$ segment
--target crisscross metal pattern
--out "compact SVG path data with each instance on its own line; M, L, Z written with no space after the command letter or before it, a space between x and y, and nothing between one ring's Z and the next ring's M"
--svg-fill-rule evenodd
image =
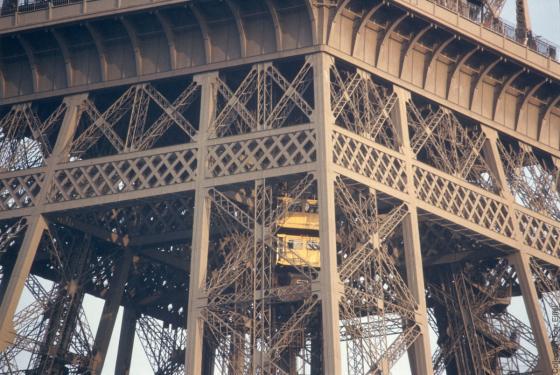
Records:
M511 237L514 232L514 228L511 215L507 204L477 192L464 186L459 185L418 166L413 166L414 182L418 198L423 201L469 221L475 224L498 233L507 237Z
M356 138L352 138L335 131L333 138L334 149L333 152L334 163L359 174L373 179L378 182L402 192L406 192L406 172L403 161L379 150L366 143L360 141Z
M560 257L560 227L547 222L525 212L516 210L516 215L518 220L524 243L529 246L540 250L548 254L556 257Z
M66 167L55 172L53 184L48 197L49 203L96 197L111 194L115 194L147 189L188 182L194 179L196 168L196 149L188 148L188 149L134 158L129 158L117 161L109 161Z
M296 132L221 144L208 147L208 175L212 177L218 177L243 173L308 163L316 161L315 131L311 130Z
M19 173L15 176L0 178L0 210L9 210L34 206L41 189L45 175L41 172L29 174Z

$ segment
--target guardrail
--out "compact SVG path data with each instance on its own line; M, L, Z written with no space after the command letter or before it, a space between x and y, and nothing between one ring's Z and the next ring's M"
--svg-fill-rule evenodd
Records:
M482 6L468 2L465 0L428 0L469 20L505 37L507 39L522 45L527 45L528 48L540 54L550 58L556 61L560 61L558 54L560 47L557 45L543 38L535 36L517 29L515 25L513 25L502 19L492 17L491 13Z

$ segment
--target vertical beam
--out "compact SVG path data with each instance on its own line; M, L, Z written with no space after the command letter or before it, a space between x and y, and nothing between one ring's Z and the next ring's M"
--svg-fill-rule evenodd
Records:
M115 268L114 274L110 283L108 295L105 301L99 325L97 331L92 351L94 355L90 364L90 370L93 375L101 374L118 312L121 302L125 286L128 279L129 272L132 261L132 251L129 247L123 249L123 252Z
M539 357L539 362L538 366L542 373L553 373L552 365L554 357L539 301L535 285L533 280L529 262L529 256L523 248L519 248L510 258L517 274L523 298L538 351ZM510 212L515 212L514 204L515 200L507 182L506 176L497 145L498 135L496 131L485 126L481 127L487 138L487 144L483 150L485 154L484 155L490 167L498 180L501 189L501 193L508 202L510 207ZM520 225L517 219L513 216L514 226L514 235L517 241L522 245L523 241Z
M126 307L123 314L122 319L118 350L115 369L115 375L128 375L130 372L131 361L133 350L137 317L136 311L132 308Z
M0 307L0 352L14 342L15 334L12 319L18 304L28 275L43 233L46 228L46 223L44 219L41 215L35 215L28 219L28 226L10 278Z
M529 261L529 255L522 251L510 256L510 261L514 264L528 316L538 351L539 357L539 361L536 371L545 374L553 374L553 367L554 355L551 343L549 339L542 311L540 305L536 289L531 272Z
M0 304L0 351L4 350L6 346L10 344L14 334L12 320L33 262L43 233L47 226L46 222L40 213L43 205L46 201L49 184L54 175L55 166L65 157L66 144L71 140L77 126L79 115L79 106L87 95L80 94L68 97L64 101L67 107L52 154L46 161L46 175L43 187L38 196L36 210L27 219L27 229L9 279L3 281L8 283Z
M414 198L409 204L409 213L403 223L403 229L406 273L408 286L412 293L417 303L415 318L420 327L421 333L409 352L411 370L414 375L433 375L429 337L429 330L428 317L425 294L425 288L417 208ZM407 190L410 195L414 197L414 188L412 166L412 161L414 154L410 146L410 142L406 103L410 100L410 92L394 85L394 91L397 95L398 99L393 115L394 121L398 129L401 151L405 156L407 172Z
M324 53L319 53L311 56L314 70L314 90L315 106L313 118L317 130L318 164L317 176L320 229L321 266L319 281L319 295L321 300L322 314L323 358L323 369L325 374L341 375L341 364L339 318L339 302L343 291L343 287L339 279L337 269L336 246L335 199L334 186L335 174L333 170L332 151L333 153L332 136L334 117L331 110L330 79L330 69L334 62L332 57Z
M206 163L205 159L206 153L206 144L208 136L208 130L215 116L216 86L217 73L208 73L196 76L195 80L201 85L201 107L199 129L197 136L198 153L197 158L197 179L196 183L191 256L188 311L187 318L187 343L185 373L189 375L198 375L202 373L204 323L201 314L201 308L206 303L205 289L207 269L209 235L210 215L210 203L207 193L207 188L203 187Z

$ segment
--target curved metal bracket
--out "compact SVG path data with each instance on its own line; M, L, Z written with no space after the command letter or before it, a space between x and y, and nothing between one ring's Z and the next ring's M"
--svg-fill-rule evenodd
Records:
M494 111L492 119L494 120L496 119L497 109L500 102L503 96L507 89L519 75L526 71L526 68L522 68L508 78L502 86L496 98L494 105Z
M126 31L130 41L133 48L135 62L136 74L138 76L142 75L142 57L139 39L132 23L124 17L120 19Z
M312 38L312 42L314 45L319 43L317 33L317 19L314 10L315 8L313 4L312 5L312 0L304 0L305 7L306 7L309 18L311 25Z
M59 47L62 53L63 58L65 63L66 73L66 82L68 87L73 86L73 69L72 65L71 56L68 46L62 35L59 31L55 29L51 29L51 32Z
M407 59L414 47L423 36L430 30L435 26L432 24L428 24L428 25L418 32L414 37L408 44L407 46L404 54L401 61L401 66L399 74L399 78L401 78L404 71L404 67Z
M235 20L237 30L238 30L239 39L240 47L240 54L242 58L246 57L247 41L245 30L242 18L240 13L239 8L232 0L224 0L230 10Z
M542 135L542 130L544 126L544 122L550 115L552 111L560 101L560 95L559 95L555 98L550 100L539 122L539 125L537 135L537 140L541 141L540 140Z
M493 61L485 67L483 71L479 74L472 89L470 100L470 109L472 109L475 96L478 91L480 86L485 78L496 65L502 61L503 61L503 57L499 57Z
M197 21L199 25L203 39L204 46L205 52L205 61L207 64L211 63L211 43L208 25L205 19L196 5L192 1L188 3L189 9L191 10Z
M465 64L468 59L475 53L480 50L480 46L476 46L464 54L455 65L452 72L447 84L447 92L446 97L449 98L450 92L452 85L452 84L455 79L455 78Z
M385 4L386 3L382 2L372 7L362 18L356 29L354 30L354 34L352 40L352 56L354 56L356 51L355 51L358 39L358 37L362 35L363 29L366 27L367 23L371 18L381 7L385 5Z
M335 24L337 23L340 16L343 10L350 1L351 0L342 0L337 6L335 12L335 13L330 20L327 38L329 46L331 44L332 30Z
M275 30L275 35L276 51L280 51L283 49L282 30L281 24L279 18L278 13L271 0L265 0L265 3L269 11L270 15L272 19Z
M24 38L22 34L17 34L16 37L23 49L27 57L30 67L31 71L32 85L33 92L38 92L38 82L39 84L38 78L39 78L37 65L32 48L29 42Z
M175 40L175 36L170 22L167 17L158 10L156 10L155 14L163 30L167 40L169 52L170 64L170 69L175 70L177 66L177 52Z
M520 106L519 107L516 120L516 131L519 127L521 119L521 115L524 109L527 106L529 99L549 80L546 78L536 84L524 95L523 100Z
M88 31L95 45L96 49L98 53L99 61L99 65L101 78L102 82L107 80L108 63L107 65L107 55L103 44L102 39L99 33L91 23L86 22L85 27Z
M456 35L452 35L452 36L442 42L433 53L431 57L425 72L424 77L423 87L425 90L427 84L428 76L435 62L444 49L453 41L456 39Z
M376 66L378 66L380 61L380 57L383 50L383 48L390 36L403 20L407 18L409 14L410 13L406 12L405 13L396 19L390 26L384 34L382 40L379 44L377 48L376 61Z

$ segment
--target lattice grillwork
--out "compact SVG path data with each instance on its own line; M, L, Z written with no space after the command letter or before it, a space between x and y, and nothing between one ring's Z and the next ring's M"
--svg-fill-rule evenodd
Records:
M304 130L304 131L271 136L267 137L221 144L208 147L208 174L213 177L225 176L230 175L308 163L315 161L316 157L315 134L313 130Z
M0 179L0 210L8 210L34 206L41 189L44 177L44 173L36 173L32 174L20 175L12 177L8 177Z
M498 144L510 190L519 204L541 214L546 215L557 221L560 220L560 164L555 163L546 156L537 156L537 153L529 146L518 141L518 148L513 145L506 146L503 142L499 141Z
M403 161L386 153L380 151L365 143L335 131L333 138L334 147L333 154L334 163L339 165L347 169L374 180L402 192L406 191L406 172Z
M414 179L414 183L416 187L417 197L423 201L469 221L507 237L511 237L514 232L511 215L507 205L494 199L441 177L419 167L413 166Z
M516 211L516 213L522 235L523 240L525 244L553 256L560 257L560 226L551 224L524 212Z
M196 148L116 161L110 161L61 169L55 172L54 182L49 194L49 203L96 197L159 187L188 182L194 179L196 168Z

